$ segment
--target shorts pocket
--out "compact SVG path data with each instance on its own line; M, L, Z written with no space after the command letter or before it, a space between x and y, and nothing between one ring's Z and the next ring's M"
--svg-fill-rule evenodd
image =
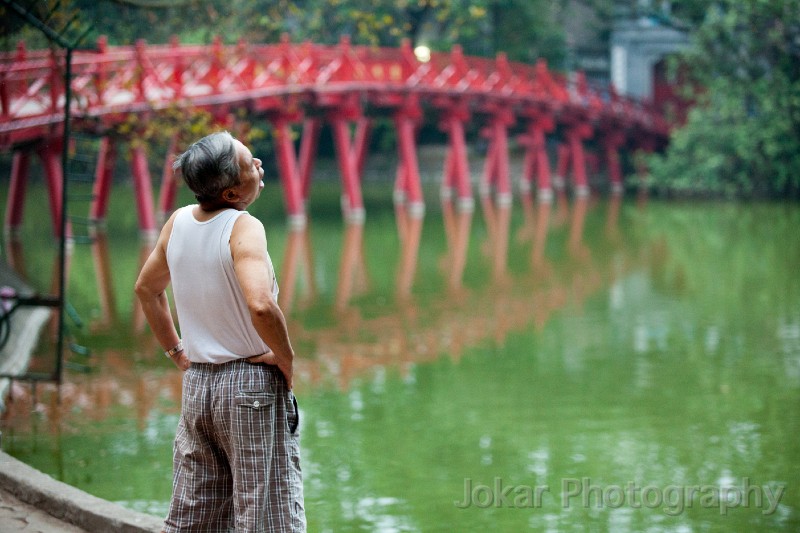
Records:
M289 407L287 414L287 422L289 430L291 435L295 435L297 431L299 424L299 411L296 398L290 390L289 394L291 398L291 401L287 407Z
M274 393L262 392L240 392L234 399L234 404L238 407L249 409L256 411L263 410L271 407L275 402L276 397Z

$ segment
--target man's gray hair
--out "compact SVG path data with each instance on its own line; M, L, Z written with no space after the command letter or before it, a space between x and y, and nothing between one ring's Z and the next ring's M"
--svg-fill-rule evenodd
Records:
M186 184L194 193L199 202L206 203L218 200L225 189L238 185L240 181L240 169L233 137L229 132L217 132L202 138L194 143L174 161L173 170L181 173Z

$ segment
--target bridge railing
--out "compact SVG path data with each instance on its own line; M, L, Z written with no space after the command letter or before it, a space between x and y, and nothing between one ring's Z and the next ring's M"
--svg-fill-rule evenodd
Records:
M108 46L102 38L94 51L76 51L73 55L74 115L80 117L98 117L157 109L172 105L194 105L207 106L239 102L246 105L259 100L259 109L272 105L278 108L286 104L280 98L301 97L313 102L315 95L333 92L401 91L429 96L464 97L473 106L489 101L507 106L541 106L555 113L581 113L593 119L613 119L663 135L667 128L658 112L643 104L615 95L611 89L588 85L579 73L567 76L551 72L543 62L532 65L509 62L502 54L494 59L465 56L457 45L449 52L434 52L426 63L417 59L407 43L398 48L382 48L351 45L347 39L334 47L310 43L243 44L225 45L218 39L210 45L183 45L175 41L165 45ZM62 52L45 50L27 51L21 45L16 51L0 53L0 145L16 141L38 126L57 124L62 118L64 99L63 83L64 57Z

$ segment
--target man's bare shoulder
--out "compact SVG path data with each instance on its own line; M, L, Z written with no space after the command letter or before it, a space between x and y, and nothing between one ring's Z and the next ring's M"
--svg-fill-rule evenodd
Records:
M230 241L231 250L235 259L238 251L266 250L266 235L263 223L255 217L245 212L236 221L232 230Z
M253 232L264 234L265 232L263 223L257 218L247 212L243 212L243 214L237 218L232 231L232 238L240 233L245 233L249 234Z
M175 220L178 214L179 210L175 210L164 224L159 234L157 242L157 247L161 248L165 253L167 244L172 233L172 229L174 225Z

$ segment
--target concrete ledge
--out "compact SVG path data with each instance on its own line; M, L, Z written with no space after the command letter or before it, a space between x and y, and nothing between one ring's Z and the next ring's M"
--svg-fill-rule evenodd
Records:
M99 498L59 481L0 451L0 486L20 500L36 507L52 516L90 532L143 533L160 533L163 523L160 518L131 510Z

